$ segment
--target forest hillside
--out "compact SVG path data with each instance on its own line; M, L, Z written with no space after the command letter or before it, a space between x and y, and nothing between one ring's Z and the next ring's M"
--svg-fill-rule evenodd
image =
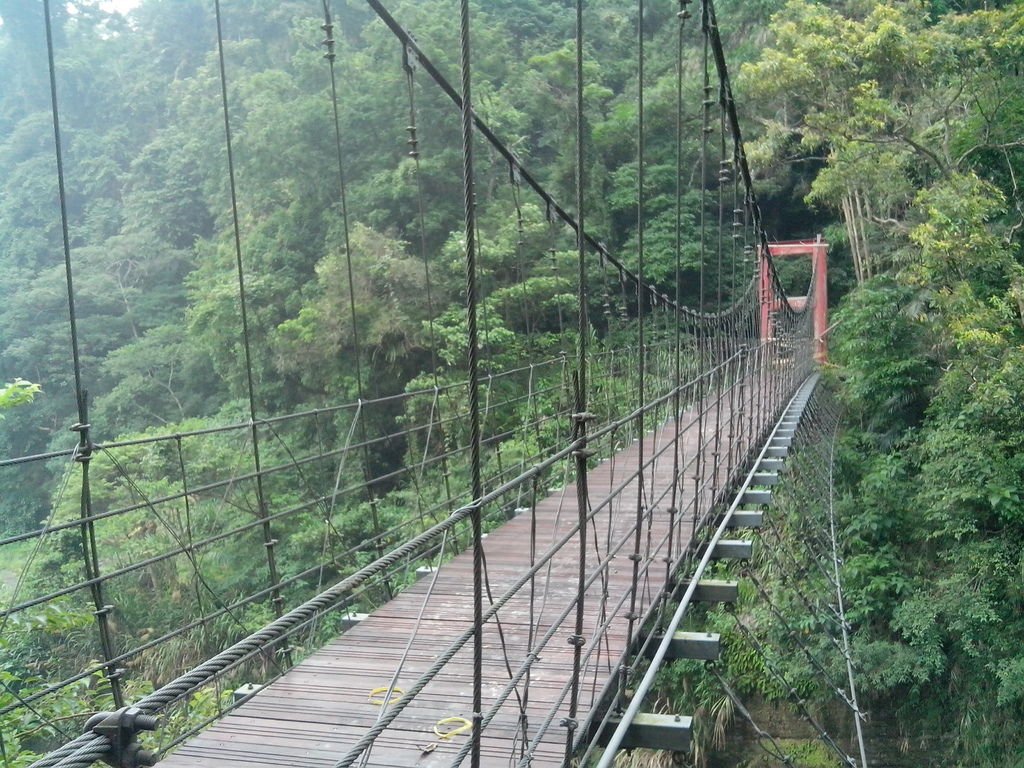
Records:
M302 413L316 421L267 441L268 467L319 441L320 455L359 442L360 428L390 433L438 405L430 397L465 378L462 152L457 111L361 1L333 3L334 94L324 53L323 4L309 0L225 0L223 30L234 183L228 177L214 3L203 0L143 0L123 13L98 0L71 0L51 5L70 257L74 265L79 361L92 440L130 442L138 486L122 485L108 456L95 460L97 505L123 505L174 493L187 464L195 486L242 473L240 440L217 432L226 426ZM836 480L849 618L866 710L895 728L924 766L1024 766L1024 1L721 0L717 10L766 229L774 240L822 236L830 243L830 357L824 373L842 408ZM58 592L82 580L75 518L82 489L58 454L74 450L80 412L71 353L43 8L37 0L0 0L0 461L0 604L15 605L21 587ZM524 364L546 415L566 412L564 354L575 347L574 237L520 185L507 161L481 141L477 157L483 352L497 395L514 402L512 381ZM707 260L702 245L702 44L697 21L687 21L685 67L676 68L679 3L663 0L647 6L645 273L658 292L697 309L719 308L746 291L754 259ZM559 200L575 199L574 15L565 0L478 0L474 5L476 111ZM637 263L635 2L591 0L584 68L587 227L630 269ZM18 701L45 689L51 673L72 677L99 659L92 604L69 598L0 619L0 737L5 765L21 766L62 740L58 724L104 706L110 691L88 674L49 699L43 714L20 711ZM423 503L451 504L452 471L406 481L400 473L432 448L428 437L370 442L358 463L302 482L340 486L369 471L384 478L368 496L347 496L327 538L320 519L290 521L281 557L286 569L341 542L367 542L364 560L384 545L387 526L424 525ZM117 590L121 625L143 643L187 621L181 596L212 589L235 600L262 585L262 545L219 545L206 556L204 586L183 569L135 568ZM245 627L268 620L270 606L249 604L196 637L132 661L136 695L197 662ZM395 0L389 5L451 83L459 81L458 29L451 0ZM603 261L591 276L607 287L591 297L595 356L631 336L630 301ZM255 524L256 513L223 490L220 507L185 488L177 527L197 537ZM163 550L175 535L141 516L100 530L100 547L143 560ZM194 449L147 450L147 439L197 434ZM665 679L665 695L696 706L709 704L680 680ZM305 504L309 488L272 483L282 506ZM783 697L753 674L742 692L772 702ZM504 460L526 462L538 445L509 440ZM197 701L176 732L212 714L216 701ZM786 289L802 294L807 271L779 267ZM27 536L49 524L68 524L35 552ZM487 433L498 437L529 416L524 405ZM604 394L609 412L626 408L625 384ZM670 338L670 317L653 311L656 343ZM334 557L327 579L363 563ZM238 302L240 286L250 301L243 339ZM677 143L676 83L686 104ZM807 698L828 698L808 683Z

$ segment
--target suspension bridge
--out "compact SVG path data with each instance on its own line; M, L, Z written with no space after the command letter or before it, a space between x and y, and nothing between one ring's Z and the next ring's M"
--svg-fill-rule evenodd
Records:
M472 107L471 9L461 2L461 85L456 89L432 63L427 49L378 0L366 1L398 45L410 88L409 145L420 162L413 80L421 73L449 99L462 131L466 285L466 376L383 398L361 393L357 401L299 413L261 416L252 369L244 254L239 225L220 2L214 7L250 418L240 423L104 443L94 442L76 332L73 274L66 207L62 219L78 415L73 448L0 460L2 472L45 464L61 479L53 514L39 528L7 537L0 546L77 541L78 573L61 581L21 579L0 620L4 624L69 599L89 600L93 664L20 690L4 711L46 718L47 702L88 681L100 681L112 704L51 749L33 768L110 765L267 766L611 765L619 750L640 747L686 752L693 738L692 712L654 713L649 696L657 669L674 659L716 660L720 637L689 626L697 604L736 601L738 580L721 577L720 561L749 561L794 445L820 451L838 418L814 371L827 352L826 242L771 243L762 223L712 1L678 3L680 83L684 34L702 39L699 306L686 308L679 299L683 172L678 168L675 296L657 287L645 275L644 1L638 3L637 251L633 269L586 230L583 122L585 3L576 2L576 204L561 205ZM491 364L482 334L473 149L480 141L507 163L518 225L522 229L521 195L534 194L552 224L567 231L575 252L576 321L562 330L574 350L506 367ZM144 608L129 605L144 578L153 590L176 588L177 615L160 627L147 626ZM850 666L848 683L834 684L859 733L861 724L836 565L837 650ZM807 297L788 298L775 269L775 259L806 255L814 264ZM338 133L334 24L326 1L323 8L343 211L345 162ZM798 568L838 558L835 526L818 522L818 554L783 552ZM212 573L218 553L263 579L257 590L239 591ZM771 756L792 766L782 747L760 726L716 667L723 689ZM795 702L843 764L867 766L862 737L858 760L796 698ZM162 549L132 548L129 531L144 525L163 532ZM236 472L210 477L201 458L211 451L232 455ZM49 51L58 174L62 150L53 45ZM151 690L139 693L140 668L164 665ZM386 465L372 457L397 445L405 459ZM674 108L681 143L685 109L680 86ZM96 542L121 536L124 549L103 553ZM198 662L190 649L206 648L211 636L220 646ZM634 334L629 344L612 346L612 330Z

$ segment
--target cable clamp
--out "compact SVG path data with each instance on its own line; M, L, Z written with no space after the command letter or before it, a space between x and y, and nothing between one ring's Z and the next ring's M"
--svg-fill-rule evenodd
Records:
M630 553L627 557L630 561L635 562L639 562L643 559L641 554L637 553Z
M579 458L588 459L596 455L596 451L592 449L586 448L582 448L572 451L571 455L575 458Z
M585 643L585 639L583 635L574 634L567 637L567 643L574 647L582 647Z
M586 423L595 420L599 417L593 413L584 411L579 413L572 413L571 418L574 422L581 423Z
M77 422L69 427L69 431L77 433L82 437L87 438L78 446L73 460L78 463L87 463L91 461L94 448L94 445L86 436L92 424Z
M115 768L138 768L142 766L152 766L156 764L156 757L153 752L142 748L136 738L140 731L152 731L157 729L157 718L147 714L137 707L126 707L114 712L101 712L94 715L87 721L85 729L105 738L109 741L110 747L109 752L102 757L103 761Z
M114 605L111 604L107 604L96 610L92 614L97 617L108 616L114 609Z
M418 69L420 62L419 57L414 47L411 43L407 43L404 47L404 59L403 63L407 71L414 72ZM409 34L409 38L411 42L415 42L414 38Z
M565 728L571 732L575 731L579 726L578 721L574 718L564 718L560 720L560 726Z
M522 171L519 158L512 152L509 166L510 182L517 187L521 186L522 180Z
M333 37L333 29L334 25L328 20L319 27L325 32L325 39L321 42L321 46L325 47L326 51L324 54L324 58L332 62L335 60L335 50L334 52L335 41Z

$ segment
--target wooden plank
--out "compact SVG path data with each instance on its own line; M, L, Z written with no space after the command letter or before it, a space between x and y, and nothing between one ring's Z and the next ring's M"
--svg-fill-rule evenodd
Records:
M382 709L371 701L370 692L389 685L403 661L396 686L407 690L472 623L473 553L466 550L433 572L422 573L388 603L345 625L346 631L223 719L163 759L164 768L257 768L286 765L290 768L326 768L335 764L375 723ZM578 565L580 543L575 536L556 552L528 584L510 597L506 595L530 568L530 533L536 528L535 563L576 525L576 487L569 482L489 533L483 545L491 595L506 602L484 629L484 710L490 710L513 672L536 654L530 670L529 696L522 712L514 694L499 707L482 734L482 764L505 767L522 744L525 713L527 741L536 740L531 764L537 768L563 764L565 732L558 722L567 715L566 684L571 677ZM636 468L640 444L638 440L596 466L587 475L592 510L596 510L587 531L587 574L598 576L584 595L584 679L600 681L583 692L577 721L588 719L601 686L616 670L627 649L638 489L636 479L623 483ZM471 646L467 642L376 740L366 765L393 768L447 766L466 741L465 734L442 740L433 731L438 721L450 717L471 718L473 667ZM639 567L642 575L635 601L641 614L657 601L665 586L670 495L672 491L676 422L670 419L643 439L646 458L658 457L644 472L645 503ZM672 558L688 545L694 509L704 510L726 485L725 467L699 491L689 477L677 488ZM731 449L724 434L715 439L712 425L698 423L694 407L679 416L680 455L686 460L700 450L728 456ZM754 401L756 387L748 386L743 404L739 395L722 398L719 424L725 425L731 401L748 412ZM547 720L554 725L537 740L537 727ZM551 639L542 645L543 636L553 629Z

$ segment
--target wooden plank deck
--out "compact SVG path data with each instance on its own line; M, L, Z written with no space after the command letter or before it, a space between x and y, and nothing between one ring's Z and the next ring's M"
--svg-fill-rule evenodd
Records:
M288 671L286 675L163 760L164 768L253 767L325 768L334 765L376 721L381 709L369 701L370 690L388 685L409 642L421 610L422 617L397 684L401 688L411 685L472 622L472 552L465 551L441 567L435 578L427 575L344 634ZM505 656L514 672L552 625L557 628L532 667L525 709L531 741L545 719L552 725L534 747L531 766L562 766L566 733L559 721L568 715L568 698L562 694L571 676L573 649L568 640L574 630L579 542L574 536L536 577L532 622L530 588L521 589L499 612L504 645L493 620L485 624L483 708L487 712L509 680ZM607 557L607 586L600 577L587 589L584 652L597 647L583 671L578 720L583 722L599 703L599 695L626 651L636 500L635 480L622 484L636 468L638 440L587 473L592 509L607 501L588 531L588 573ZM379 768L432 768L449 765L469 737L438 738L433 726L446 717L471 718L472 643L468 642L376 741L364 765ZM643 532L641 568L648 570L637 599L641 614L664 589L666 539L669 527L668 498L657 500L672 485L674 422L670 420L645 437L647 459L661 452L644 477L647 494L654 502ZM490 586L496 600L530 568L531 514L523 513L490 534L483 543ZM482 765L503 767L516 764L523 745L519 703L511 695L482 733ZM576 488L570 484L536 503L537 557L576 524ZM690 468L677 505L688 514L677 517L677 536L688 542L696 489ZM695 455L700 441L693 407L681 414L681 441L684 461ZM712 451L714 421L704 429L704 451ZM730 397L722 402L721 424L727 423ZM711 497L707 488L697 506L704 510ZM728 451L723 434L720 453Z

